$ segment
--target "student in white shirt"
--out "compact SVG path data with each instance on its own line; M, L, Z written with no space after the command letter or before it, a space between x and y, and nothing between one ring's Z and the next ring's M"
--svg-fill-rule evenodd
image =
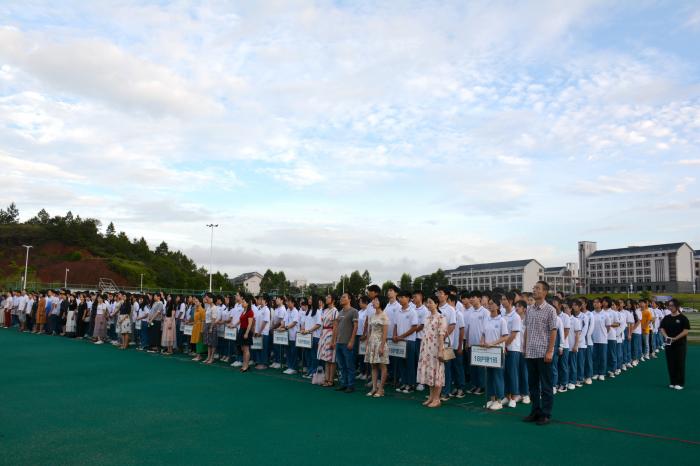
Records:
M514 306L515 293L507 292L501 298L500 304L504 311L503 317L506 322L509 335L505 343L507 352L505 356L504 386L506 397L500 402L503 404L507 403L509 407L515 408L520 399L519 374L520 360L522 356L521 351L521 341L522 321Z
M355 351L356 365L360 373L357 379L360 380L367 380L371 378L371 369L370 365L364 362L365 355L360 353L359 349L362 341L362 345L366 340L367 314L367 310L369 303L369 298L366 296L360 296L358 300L358 325L355 346L354 346L357 350Z
M275 308L272 320L272 325L271 330L276 331L283 324L287 311L284 305L284 297L275 297L275 303L276 307ZM274 369L280 369L282 360L282 349L281 345L277 345L273 350L274 354L274 362L270 367Z
M608 314L610 321L610 328L608 329L607 342L607 365L608 375L610 378L614 378L618 372L617 343L617 330L620 325L618 318L618 314L616 309L616 305L610 297L603 297L602 300L604 312Z
M607 367L607 346L608 340L607 336L611 325L611 320L609 314L602 309L602 301L597 298L593 300L594 311L592 314L592 320L594 323L594 330L592 336L594 347L593 375L592 380L605 380L605 376Z
M305 351L305 358L307 365L307 373L302 377L307 378L312 378L319 368L318 360L317 356L321 325L321 315L323 307L323 300L319 298L311 300L311 305L304 318L301 334L312 334L313 343L311 348Z
M400 309L394 313L393 323L394 327L393 335L392 339L395 344L403 340L406 345L406 358L397 358L401 384L395 391L408 394L414 392L416 381L415 348L416 333L418 329L418 322L417 313L409 306L411 298L411 292L404 290L399 292L399 299Z
M265 300L262 296L257 297L258 314L256 317L256 328L255 337L261 337L263 341L262 350L255 350L254 357L257 364L255 367L258 370L262 370L267 369L269 355L270 337L269 333L271 316L270 310Z
M570 323L568 317L562 311L562 303L561 299L555 296L552 300L551 304L556 309L557 315L557 322L558 330L555 344L559 351L554 351L552 366L553 393L563 392L567 392L568 374L568 335L570 328Z
M467 320L465 323L465 336L468 347L480 344L481 336L483 332L483 323L488 318L489 314L488 310L482 306L482 293L478 291L473 291L470 295L470 301L472 305L472 310L467 309L465 313ZM485 377L484 367L470 366L470 382L472 386L468 393L479 395L484 393Z
M631 306L633 318L633 322L631 331L632 335L632 340L631 344L632 348L632 366L636 367L639 363L642 353L642 314L637 302L632 300Z
M283 323L280 327L280 331L288 331L288 342L286 356L287 369L282 373L289 375L297 374L297 351L295 343L296 338L296 334L299 328L299 312L297 309L297 301L293 298L287 298L287 306L288 308Z
M388 333L388 338L392 339L395 325L394 314L400 311L401 307L397 299L398 294L400 290L396 285L391 285L386 291L388 302L384 311L389 320ZM387 368L389 376L393 378L394 387L398 385L398 373L399 363L396 357L390 356L389 358L390 362Z
M420 354L420 348L422 340L424 336L424 325L426 317L431 313L424 304L424 293L420 290L418 290L413 293L412 303L413 302L418 320L418 330L416 333L416 371L418 364L418 357ZM418 384L415 390L421 391L425 388L423 384Z
M106 322L108 311L108 305L104 302L103 295L98 295L97 300L97 306L94 330L93 336L95 344L103 344L106 337L106 328L107 322Z
M577 317L572 315L571 303L564 302L563 305L563 312L568 318L570 326L568 334L568 376L566 389L573 390L578 386L582 386L577 383L578 367L578 354L582 327L581 326L581 322Z
M212 295L206 293L204 297L205 309L205 324L203 334L203 339L206 346L207 344L207 358L204 362L204 364L210 364L214 363L214 356L216 351L216 347L218 343L218 331L217 322L219 319L219 307L214 303Z
M593 311L588 308L592 306L586 298L580 299L582 315L585 315L587 323L586 343L587 347L586 352L584 372L584 383L588 385L592 384L593 371L594 351L593 333L595 332L596 326L596 319L594 318Z
M450 304L448 301L449 293L450 291L448 287L442 287L437 291L438 305L438 310L445 318L447 325L447 329L446 336L448 337L452 335L456 327L456 311ZM452 364L454 360L444 361L445 375L445 383L441 391L440 401L448 401L452 380Z
M504 348L509 335L508 326L506 320L500 315L500 295L494 295L488 300L489 316L483 323L482 337L480 342L481 346ZM504 369L500 367L496 368L486 367L487 397L491 398L487 403L486 408L493 410L498 410L503 408L501 401L504 397Z
M577 341L577 345L575 354L576 360L575 364L576 368L576 375L573 379L576 387L582 387L585 380L585 363L587 355L587 339L588 323L587 316L582 313L581 301L578 299L572 299L570 303L573 317L579 321L578 325L579 333Z

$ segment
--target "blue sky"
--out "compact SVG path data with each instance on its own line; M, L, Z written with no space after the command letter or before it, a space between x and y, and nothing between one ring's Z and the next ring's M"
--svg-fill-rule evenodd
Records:
M144 236L152 245L164 239L205 265L208 261L208 222L220 223L215 242L216 267L231 274L269 268L286 270L288 277L328 282L351 270L368 268L376 280L395 279L404 271L417 275L466 263L536 257L548 267L575 260L577 240L596 240L601 248L682 240L700 249L700 69L700 5L696 2L608 2L577 0L528 2L127 2L1 2L0 15L0 202L16 202L26 218L44 206L51 213L72 212L113 222L130 236Z

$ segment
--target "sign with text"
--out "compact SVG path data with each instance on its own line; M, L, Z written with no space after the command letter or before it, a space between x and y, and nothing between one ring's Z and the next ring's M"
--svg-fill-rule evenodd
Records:
M190 335L191 337L193 330L193 325L185 325L184 328L184 335Z
M406 358L406 341L393 342L390 338L387 342L387 348L389 352L389 356L391 357Z
M502 368L504 365L503 348L499 346L497 347L471 346L471 365L475 366L495 368Z
M274 333L273 340L273 344L277 345L281 345L288 346L288 331L275 331Z
M307 334L303 334L299 333L296 336L296 347L301 348L312 348L313 344L313 340L312 339L313 337L311 333Z
M227 328L223 325L219 325L218 327L217 325L217 337L222 338L226 337L225 336L225 328Z
M251 347L252 350L262 350L263 348L263 337L261 336L259 337L253 337L252 342L253 343Z
M224 338L227 340L236 340L237 336L237 329L226 326L225 329Z
M365 355L367 350L367 341L365 340L360 340L359 344L358 353L360 355Z

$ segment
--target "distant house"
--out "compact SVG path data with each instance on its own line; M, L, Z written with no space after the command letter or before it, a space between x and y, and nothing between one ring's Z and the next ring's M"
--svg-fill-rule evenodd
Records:
M260 292L260 287L263 276L257 272L248 272L240 275L234 278L230 279L232 285L237 288L242 285L248 292L254 295L258 295Z

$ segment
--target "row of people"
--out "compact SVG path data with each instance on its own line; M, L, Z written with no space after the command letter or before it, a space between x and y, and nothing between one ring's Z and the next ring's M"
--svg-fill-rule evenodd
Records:
M189 296L77 293L50 290L45 293L8 292L0 306L6 327L15 323L20 330L91 339L98 345L110 340L123 350L134 344L138 349L170 355L176 352L192 353L195 361L228 363L247 373L253 360L257 369L283 369L290 375L302 368L304 376L326 387L334 387L337 370L340 391L354 392L356 375L370 387L367 396L382 397L389 378L398 392L407 393L431 387L426 406L436 407L453 397L487 394L489 410L530 402L530 370L526 361L527 313L537 304L534 293L505 292L497 293L466 292L459 295L454 287L444 287L427 297L420 291L410 293L391 286L384 297L379 286L373 285L355 301L347 292L340 297L337 309L335 296L305 298L249 296ZM666 311L656 303L614 300L607 298L586 299L555 296L550 301L554 311L555 338L549 371L554 393L561 393L616 376L655 356L664 347L662 319L678 304L673 300ZM470 350L481 346L503 348L504 367L486 368L471 364ZM297 335L311 336L309 348L296 348ZM672 388L683 388L683 374L672 375ZM389 355L392 343L399 348L396 356Z

